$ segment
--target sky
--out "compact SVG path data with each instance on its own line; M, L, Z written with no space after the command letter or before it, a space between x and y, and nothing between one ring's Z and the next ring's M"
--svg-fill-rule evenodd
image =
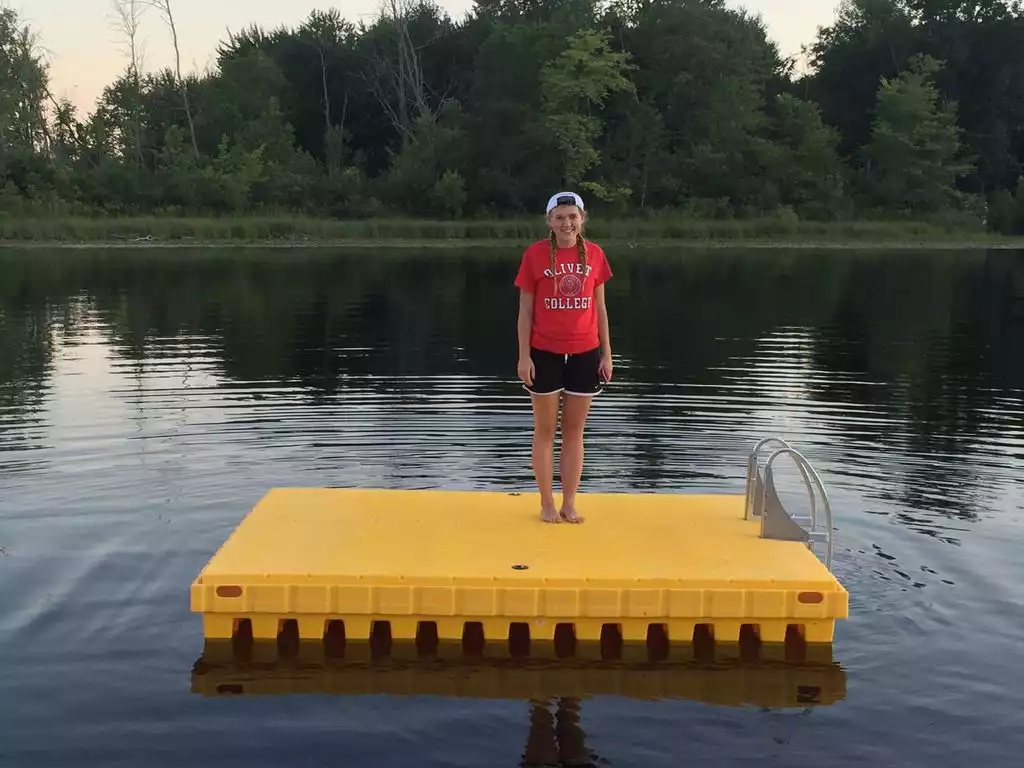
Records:
M126 64L120 38L114 26L113 0L0 0L0 5L12 7L39 36L51 68L51 89L57 98L68 98L84 115L91 111L104 86L114 81ZM184 71L214 69L217 45L230 33L254 23L268 29L283 25L292 27L301 23L314 10L335 7L350 21L373 20L380 6L380 0L198 0L172 0ZM770 35L784 56L800 54L801 46L813 41L818 27L832 22L840 0L727 0L729 5L762 15ZM173 64L173 51L166 27L154 11L148 10L143 20L141 34L145 48L144 69L151 71ZM472 6L472 0L439 0L439 5L457 20Z

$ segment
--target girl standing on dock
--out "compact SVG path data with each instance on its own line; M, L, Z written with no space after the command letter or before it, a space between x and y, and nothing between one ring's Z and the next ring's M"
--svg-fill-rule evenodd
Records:
M583 522L574 505L583 469L583 432L592 397L601 392L603 383L612 380L612 359L604 285L612 274L602 247L582 237L586 216L583 200L574 192L561 192L550 197L547 206L548 239L531 244L524 252L515 284L520 290L518 321L518 376L531 395L534 418L532 465L541 496L541 519L546 522ZM562 441L560 468L563 497L561 509L556 508L553 495L554 454L553 445L561 403Z

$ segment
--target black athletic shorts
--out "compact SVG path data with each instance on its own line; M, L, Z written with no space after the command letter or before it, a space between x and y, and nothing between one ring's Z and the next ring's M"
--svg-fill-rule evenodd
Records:
M596 395L602 391L602 383L598 369L600 358L600 347L586 352L575 354L562 354L531 348L531 355L534 365L534 377L532 386L524 387L533 394L552 394L564 391L568 394L585 395Z

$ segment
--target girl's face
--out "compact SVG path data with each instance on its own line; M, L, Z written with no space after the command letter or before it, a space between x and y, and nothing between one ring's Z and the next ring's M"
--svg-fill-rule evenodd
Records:
M552 209L548 217L549 225L551 229L559 239L568 242L572 240L582 232L584 221L584 214L576 205L560 205Z

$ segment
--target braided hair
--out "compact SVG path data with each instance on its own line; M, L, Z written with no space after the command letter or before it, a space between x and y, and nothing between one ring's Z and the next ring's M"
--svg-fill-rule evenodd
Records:
M555 233L552 229L549 236L549 248L550 268L552 273L556 294L558 281L555 272L555 257L557 250L557 242ZM587 261L586 250L586 242L582 234L577 235L578 263L585 269Z

